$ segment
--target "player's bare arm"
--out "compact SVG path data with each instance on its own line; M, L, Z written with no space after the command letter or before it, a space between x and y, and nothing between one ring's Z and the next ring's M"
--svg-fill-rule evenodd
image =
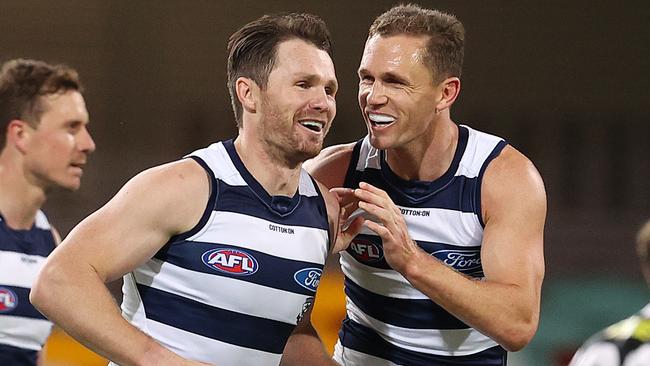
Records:
M385 257L391 267L405 276L411 284L458 318L492 338L510 351L519 350L530 342L537 328L539 316L541 286L544 274L543 241L543 230L546 212L546 200L544 187L540 175L530 161L512 147L508 147L487 167L482 186L482 209L485 225L481 256L485 279L481 281L474 280L451 269L419 248L410 238L403 218L399 210L385 192L364 182L354 193L361 201L358 206L378 218L380 223L366 221L365 225L382 238Z
M204 170L192 160L188 159L147 170L130 180L113 199L78 225L48 259L31 293L31 300L37 308L67 332L90 348L122 365L199 365L203 363L184 360L160 345L123 319L105 284L124 275L153 256L167 241L172 235L189 230L198 222L207 203L209 194L209 181Z

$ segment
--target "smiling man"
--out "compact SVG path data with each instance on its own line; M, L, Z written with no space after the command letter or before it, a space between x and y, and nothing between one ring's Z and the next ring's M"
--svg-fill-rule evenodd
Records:
M29 293L38 272L47 257L61 239L49 223L44 213L40 210L51 190L58 187L71 190L78 190L87 156L96 148L87 128L89 119L76 70L63 65L50 65L40 61L19 59L6 62L0 70L0 261L0 359L0 364L13 366L36 365L39 352L51 330L51 324L29 303Z
M358 209L352 217L362 217L364 228L340 258L345 280L347 316L340 330L334 358L343 365L506 365L506 350L518 351L529 342L537 329L542 279L544 274L543 241L546 201L543 183L533 164L523 155L500 138L455 123L450 116L450 109L460 92L460 79L464 49L464 32L462 24L449 14L412 5L396 6L378 17L371 26L359 68L359 104L369 135L356 143L330 147L309 163L308 170L329 187L348 187L338 190L342 205Z
M322 20L306 13L262 17L246 25L232 35L229 42L228 82L239 133L236 139L211 144L181 160L146 170L129 181L113 199L78 225L47 262L30 297L39 310L88 347L120 365L197 365L206 363L220 365L301 365L300 347L316 344L320 351L308 364L331 364L308 319L325 260L329 253L341 250L354 233L342 233L337 241L339 208L336 199L302 169L301 162L319 153L336 112L337 82L331 56L330 36ZM124 276L124 296L121 315L110 297L104 283Z

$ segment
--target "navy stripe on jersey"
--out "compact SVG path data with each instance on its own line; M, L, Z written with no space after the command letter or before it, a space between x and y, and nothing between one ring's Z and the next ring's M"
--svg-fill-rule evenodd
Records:
M463 176L456 176L451 179L443 189L428 193L415 199L412 195L408 195L400 188L391 184L386 177L385 170L366 168L363 173L355 175L350 181L353 184L349 187L357 188L360 181L366 182L386 191L393 199L394 203L400 206L405 206L411 208L433 208L446 209L467 212L476 212L474 192L478 183L478 178L470 178Z
M214 307L173 294L139 284L138 287L148 318L189 332L228 343L277 354L282 353L285 344L295 326L283 322L247 315Z
M4 312L0 311L0 315L4 315L25 317L37 319L46 319L43 315L34 308L29 301L29 297L30 289L21 287L3 285L0 287L11 290L15 294L17 298L17 302L16 307L8 311Z
M479 278L484 277L480 256L480 252L481 246L460 246L441 243L418 240L415 243L423 250L457 271L472 277ZM384 256L382 239L378 236L365 234L358 234L352 241L346 250L356 261L361 263L366 266L381 269L393 269L386 261Z
M0 365L15 366L33 366L37 364L37 359L38 351L32 350L23 349L15 347L8 345L0 344Z
M362 138L356 142L353 148L349 165L348 166L345 178L344 179L344 187L353 188L358 188L359 181L358 181L355 173L356 169L357 162L359 161L360 151L363 144L364 139Z
M297 194L299 200L301 205L297 207L296 215L280 215L268 205L260 206L260 200L257 194L247 186L231 186L220 180L218 182L219 195L218 200L215 206L215 211L221 211L237 213L254 217L283 225L310 227L319 229L328 230L327 220L322 219L327 216L322 200L318 195L309 197ZM271 199L275 207L283 205L280 199L288 197L276 196ZM290 203L286 203L283 207L289 207Z
M360 352L384 359L400 365L419 366L428 366L432 365L441 366L506 366L507 362L507 358L505 350L499 346L493 347L475 354L463 356L442 356L412 351L396 347L385 340L369 328L368 328L347 318L343 321L343 325L339 333L339 338L343 346L353 349Z
M154 257L161 260L189 270L240 280L303 295L313 296L314 292L300 286L294 279L295 273L305 268L314 268L323 269L323 264L285 259L247 248L230 245L190 241L185 242L177 242L158 252ZM252 256L258 262L258 268L256 272L247 276L234 275L214 269L202 261L203 254L214 249L234 249L242 251Z
M362 311L366 314L382 322L405 328L420 329L468 329L468 326L435 303L428 299L413 299L391 298L368 291L362 288L347 277L345 279L345 292L349 299Z
M217 181L212 171L207 164L207 163L197 156L188 156L192 159L204 169L209 178L210 184L210 193L209 198L206 203L206 207L197 225L188 231L170 238L169 243L179 240L186 239L198 233L205 225L209 219L214 208L214 203L218 194L218 188Z
M478 183L480 187L485 171L490 162L499 155L504 148L508 145L507 142L502 140L495 147L490 154L486 159L481 167L478 177ZM475 206L478 208L475 212L477 215L480 223L482 227L486 227L485 226L482 215L481 208L481 189L476 189L476 199Z
M0 238L4 238L0 242L0 251L8 251L37 256L46 257L50 254L55 247L55 244L53 236L50 230L45 230L34 228L27 230L14 230L10 229L2 222L0 225Z

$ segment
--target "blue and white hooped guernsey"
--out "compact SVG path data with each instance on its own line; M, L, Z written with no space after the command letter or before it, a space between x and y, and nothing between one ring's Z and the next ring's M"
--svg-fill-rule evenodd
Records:
M37 356L51 331L52 324L39 312L32 306L29 300L29 293L38 273L47 257L55 248L55 241L51 227L44 213L39 210L36 216L34 225L29 230L15 230L8 227L0 214L0 365L22 366L27 365L36 365Z
M325 203L317 186L306 171L301 172L298 192L292 197L270 196L245 168L234 147L233 141L229 139L188 155L206 169L211 181L211 192L208 205L199 223L191 231L172 238L156 255L124 278L122 311L125 318L170 350L186 358L218 365L278 365L286 342L303 313L312 304L329 248L329 227Z
M381 238L365 227L340 258L345 280L347 316L340 331L335 356L342 365L500 365L506 365L506 352L491 339L460 321L415 288L400 274L389 267L383 256ZM501 139L461 125L459 129L459 140L451 166L444 175L432 182L403 180L390 170L385 160L385 152L372 147L367 136L355 145L345 184L346 187L356 188L362 180L386 191L400 209L407 224L409 233L421 248L457 271L478 279L483 277L480 254L484 224L481 215L481 182L486 166L508 145Z

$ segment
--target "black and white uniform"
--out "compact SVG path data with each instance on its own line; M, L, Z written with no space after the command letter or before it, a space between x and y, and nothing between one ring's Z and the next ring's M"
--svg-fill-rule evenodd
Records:
M52 323L33 307L29 300L29 293L38 273L47 257L55 248L55 241L51 227L44 213L39 210L35 219L34 225L29 230L15 230L8 227L0 214L0 365L24 366L29 365L36 365L37 356L51 331Z
M301 174L298 192L292 197L270 196L245 168L234 147L233 140L212 145L188 155L206 169L211 181L211 192L208 205L198 225L190 231L172 238L156 255L124 278L122 314L136 326L166 347L185 358L220 365L278 365L286 342L303 313L312 304L329 248L329 227L325 202L314 180L303 170Z
M345 279L347 316L340 331L334 358L343 365L506 365L506 352L496 342L460 321L411 285L402 275L391 268L384 259L381 238L365 227L341 256L341 264ZM480 254L484 225L481 215L481 182L486 168L507 144L503 139L460 125L457 148L450 167L441 177L431 182L403 180L391 171L385 159L385 152L371 147L368 136L355 145L345 183L345 187L356 188L361 181L367 182L387 192L402 213L410 235L422 249L457 271L478 279L483 277ZM365 215L365 211L359 210L355 214Z

